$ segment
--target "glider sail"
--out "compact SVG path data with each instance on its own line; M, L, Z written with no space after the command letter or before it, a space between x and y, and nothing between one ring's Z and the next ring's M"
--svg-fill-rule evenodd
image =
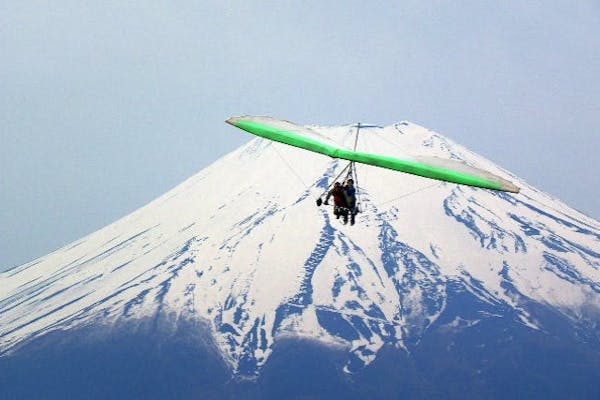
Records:
M255 135L268 139L332 157L394 170L434 179L483 188L518 193L520 189L512 183L490 172L470 166L462 162L434 157L419 156L401 159L389 156L379 155L355 151L343 148L328 138L309 128L297 125L290 122L267 117L248 116L230 118L226 122Z

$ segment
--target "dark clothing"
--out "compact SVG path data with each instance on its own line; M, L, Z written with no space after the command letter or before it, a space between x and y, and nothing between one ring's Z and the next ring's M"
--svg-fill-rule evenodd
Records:
M350 215L350 220L352 226L355 222L355 216L358 211L356 207L356 190L354 186L347 184L344 188L344 194L346 205L348 211L347 211ZM344 218L346 223L347 217Z
M336 186L329 191L325 200L325 203L327 203L330 197L333 196L334 202L334 206L339 207L346 207L346 202L344 189L340 186Z
M348 210L346 201L346 197L344 189L341 185L335 185L328 193L325 200L325 204L327 204L330 197L333 196L334 202L334 207L333 212L337 220L342 216L345 224L347 222L348 214Z
M356 190L354 186L350 186L346 185L344 188L345 203L350 210L354 210L356 203Z

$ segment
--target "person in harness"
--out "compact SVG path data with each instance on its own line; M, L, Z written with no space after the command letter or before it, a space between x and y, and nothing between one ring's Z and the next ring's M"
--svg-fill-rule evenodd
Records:
M341 215L344 219L344 223L347 223L348 217L348 208L346 200L346 194L344 188L339 182L335 182L334 186L328 193L323 204L328 205L329 197L333 197L334 205L333 212L337 219L339 219Z
M343 189L344 196L347 209L347 214L350 214L350 222L353 226L355 222L355 215L357 214L356 199L356 188L355 190L353 179L348 179ZM347 221L347 215L345 217L345 224Z

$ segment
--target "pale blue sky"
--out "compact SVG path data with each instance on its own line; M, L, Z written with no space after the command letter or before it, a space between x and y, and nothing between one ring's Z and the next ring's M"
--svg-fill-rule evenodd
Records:
M264 2L240 1L159 2L1 1L0 10L0 269L30 261L108 224L148 202L251 138L223 123L228 116L244 114L272 115L301 123L332 125L361 121L385 125L406 119L437 131L479 153L596 219L600 214L597 154L600 143L600 5L597 1L426 1Z

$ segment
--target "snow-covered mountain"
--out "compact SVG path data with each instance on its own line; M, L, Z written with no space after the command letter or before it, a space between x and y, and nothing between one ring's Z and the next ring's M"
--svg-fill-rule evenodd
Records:
M357 148L364 152L395 155L406 152L457 159L497 174L521 186L520 194L509 194L439 182L374 167L357 165L360 209L354 227L333 218L331 207L317 207L315 201L347 163L257 138L211 165L161 197L120 220L49 255L0 274L0 360L19 353L27 344L51 332L64 334L88 327L102 331L152 320L163 329L175 329L182 320L204 323L217 350L234 377L258 377L279 344L290 338L314 341L345 354L339 364L346 375L360 374L378 359L383 348L411 355L427 337L427 331L459 334L498 320L527 331L556 338L566 325L580 341L598 351L600 312L600 222L578 212L476 154L438 134L408 122L386 127L368 126L360 130ZM350 148L355 143L355 126L313 128Z

